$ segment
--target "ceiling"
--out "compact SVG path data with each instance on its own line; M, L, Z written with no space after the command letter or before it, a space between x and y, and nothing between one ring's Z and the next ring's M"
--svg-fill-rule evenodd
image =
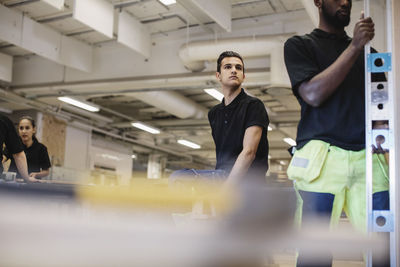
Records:
M192 161L201 167L211 167L215 162L215 150L206 116L181 118L158 105L153 105L151 101L143 101L136 92L157 92L161 91L175 94L196 104L199 109L206 111L219 102L202 90L208 87L218 87L214 74L214 61L201 72L191 72L179 66L183 71L171 73L164 69L165 74L141 75L118 74L118 66L115 66L115 75L108 77L95 75L68 81L62 78L51 81L17 83L13 78L19 75L20 60L37 57L36 53L14 44L3 41L0 34L0 52L14 57L14 75L11 83L2 83L2 87L13 93L13 97L3 99L0 103L4 109L15 110L30 108L38 109L55 114L61 110L65 116L92 125L96 133L106 135L111 132L114 137L119 136L132 143L134 152L146 154L156 150L169 155L176 167L180 167L176 162L183 161L182 156L192 156ZM200 12L191 8L187 3L193 0L182 0L175 4L167 6L156 0L108 0L113 5L115 14L125 11L145 25L149 32L154 46L172 41L177 36L184 41L190 32L192 40L212 40L216 38L250 37L261 34L246 27L268 22L269 27L285 27L280 24L280 18L300 17L307 20L307 15L301 0L230 0L232 32L225 31L205 12ZM296 100L288 87L271 87L269 56L251 57L244 86L248 93L259 98L264 102L270 117L272 129L268 133L272 169L278 172L284 169L290 159L288 151L289 145L282 140L286 137L295 138L300 109ZM109 37L75 19L73 15L74 0L65 0L64 7L59 11L43 1L31 0L0 0L0 4L14 11L21 12L35 21L50 28L63 35L83 42L91 47L104 51L109 47L123 51L118 45L118 27L115 22L113 37ZM60 95L75 95L101 106L100 112L93 115L70 108L56 99ZM130 123L137 120L147 123L161 130L161 134L153 135L132 127ZM182 138L201 144L201 149L196 150L177 145L176 140ZM153 56L141 61L146 62L153 60ZM182 63L177 57L175 65ZM24 104L19 103L25 98Z

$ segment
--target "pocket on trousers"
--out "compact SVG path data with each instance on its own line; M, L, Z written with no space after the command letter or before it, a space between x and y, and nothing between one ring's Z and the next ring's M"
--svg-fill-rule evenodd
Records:
M294 153L294 155L287 170L288 177L292 180L302 180L307 182L311 182L317 178L320 174L328 153L329 151L330 144L320 141L316 140L312 140L307 143L304 147Z

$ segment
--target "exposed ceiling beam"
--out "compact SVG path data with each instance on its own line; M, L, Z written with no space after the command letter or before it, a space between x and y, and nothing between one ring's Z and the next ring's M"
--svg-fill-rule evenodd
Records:
M231 32L231 4L229 0L220 0L216 1L212 0L178 0L177 2L181 5L190 13L201 23L203 24L209 20L215 21L219 26L228 32Z
M0 5L0 39L13 44L43 57L58 63L64 65L83 71L91 71L92 67L92 48L88 45L75 39L62 35L58 32L31 19L20 12L8 8L4 6Z
M120 11L118 18L118 34L117 41L137 52L144 56L146 58L150 58L151 52L151 37L148 28L144 25L137 19L129 14L129 13L125 11Z
M0 80L7 82L11 82L12 78L12 70L13 60L12 56L0 53Z
M113 38L114 16L114 6L109 2L105 0L75 0L73 8L73 18L82 23L86 25L100 33L110 38Z

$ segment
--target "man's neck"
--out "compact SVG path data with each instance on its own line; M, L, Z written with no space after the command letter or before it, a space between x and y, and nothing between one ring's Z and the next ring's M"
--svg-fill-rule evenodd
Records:
M237 96L239 95L241 91L241 87L240 86L236 88L222 88L222 89L224 96L224 102L225 106L229 105L236 97Z
M344 27L340 28L337 28L322 20L320 20L318 28L323 31L333 34L340 35L344 33Z

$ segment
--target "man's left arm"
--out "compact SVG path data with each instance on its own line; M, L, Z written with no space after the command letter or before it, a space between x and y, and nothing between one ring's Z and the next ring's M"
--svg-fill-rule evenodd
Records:
M234 165L227 180L226 179L225 186L236 185L244 176L255 158L258 147L262 134L263 127L255 125L254 126L248 127L245 132L243 140L243 149L236 160Z

